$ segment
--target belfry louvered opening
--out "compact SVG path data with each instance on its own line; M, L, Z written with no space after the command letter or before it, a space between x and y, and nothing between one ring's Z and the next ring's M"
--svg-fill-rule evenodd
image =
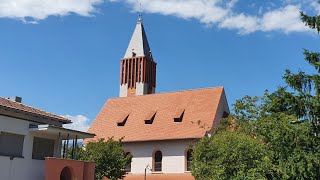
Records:
M117 122L117 126L124 126L126 122L127 121L130 114L131 113L125 113L127 114L123 114L119 119Z
M174 118L174 122L182 122L183 117L184 115L185 109L181 108L179 110L178 108L175 114L173 120Z
M157 111L152 111L149 113L148 114L145 119L145 124L152 124L156 115Z

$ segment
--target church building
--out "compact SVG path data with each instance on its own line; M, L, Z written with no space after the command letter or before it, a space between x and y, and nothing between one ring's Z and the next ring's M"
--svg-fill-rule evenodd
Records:
M107 101L87 132L96 134L94 139L101 138L107 139L111 137L117 140L122 139L125 150L133 155L132 163L126 168L127 174L125 179L144 179L145 172L147 179L194 179L190 172L190 163L192 152L191 147L200 139L207 135L211 129L219 124L219 120L229 114L229 109L225 93L223 87L218 87L163 93L156 93L156 74L157 64L152 55L143 24L141 19L139 19L130 42L127 50L120 64L120 97L116 98L112 98Z

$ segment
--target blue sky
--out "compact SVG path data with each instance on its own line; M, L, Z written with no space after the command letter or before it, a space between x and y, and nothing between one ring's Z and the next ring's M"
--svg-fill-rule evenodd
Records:
M157 92L165 92L219 86L225 86L230 108L237 98L238 99L246 95L262 95L265 89L274 90L280 85L284 85L282 78L285 69L312 71L303 60L302 49L306 48L315 51L319 50L319 38L317 34L304 26L299 19L299 11L303 10L312 14L320 13L320 6L312 0L259 1L252 0L142 0L143 21L152 51L157 64ZM0 61L1 69L0 74L1 80L0 97L23 96L23 103L61 115L67 116L76 122L73 127L84 131L98 113L108 98L118 97L119 89L119 60L123 57L137 21L137 12L140 7L136 0L61 0L53 1L31 0L2 0L0 4Z

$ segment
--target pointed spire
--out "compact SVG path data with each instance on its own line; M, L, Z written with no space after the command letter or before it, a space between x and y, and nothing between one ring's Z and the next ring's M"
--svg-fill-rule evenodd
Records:
M138 21L135 29L128 47L126 52L124 58L131 58L135 53L135 56L149 56L150 54L150 49L146 34L143 25L141 16L139 14L139 19Z

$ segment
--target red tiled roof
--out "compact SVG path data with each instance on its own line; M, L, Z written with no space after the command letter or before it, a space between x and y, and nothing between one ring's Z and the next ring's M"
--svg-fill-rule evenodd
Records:
M26 113L30 113L30 114L43 117L57 121L60 121L64 123L70 123L72 122L68 119L51 113L35 108L15 101L5 98L0 97L0 107L1 107L17 111L20 111Z
M125 138L121 141L126 142L159 140L182 139L193 139L202 138L209 129L211 129L217 118L217 113L221 114L224 112L217 112L221 103L221 99L225 97L223 87L216 87L196 90L192 90L155 94L139 96L109 99L104 106L87 132L96 134L96 138L102 138L107 139L112 136L116 139ZM184 111L183 117L181 122L174 122L174 118L177 112L182 112L182 108ZM123 126L118 126L117 123L121 117L128 114L130 113L128 118ZM146 124L145 120L155 113L155 116L151 124Z

